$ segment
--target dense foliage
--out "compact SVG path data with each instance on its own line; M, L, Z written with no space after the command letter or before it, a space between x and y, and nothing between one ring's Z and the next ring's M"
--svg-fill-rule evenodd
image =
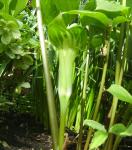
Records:
M65 126L79 134L78 139L77 150L82 150L82 137L86 128L88 132L84 150L90 149L111 150L116 150L122 138L126 136L132 136L132 94L132 59L131 55L132 31L132 7L131 0L114 1L106 0L69 0L65 1L59 0L35 0L31 1L25 0L21 1L17 0L0 0L0 109L8 111L31 112L40 119L46 128L50 128L53 139L53 148L56 150L63 150Z

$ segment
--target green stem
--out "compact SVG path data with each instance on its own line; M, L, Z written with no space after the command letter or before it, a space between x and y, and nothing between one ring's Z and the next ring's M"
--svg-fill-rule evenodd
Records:
M66 105L68 104L64 104L63 102L68 100L65 98L67 97L62 97L60 98L61 100L63 104L61 105L61 109L60 112L61 110L60 115L60 123L59 136L59 150L63 150L64 142L64 136L65 128L66 114L66 110L67 106Z
M105 82L107 69L109 57L110 42L110 34L109 32L111 31L109 31L106 36L105 44L104 48L105 48L107 53L106 55L104 64L103 69L102 77L100 86L99 93L97 97L96 103L95 110L93 117L93 120L96 120L97 118L97 116L98 114L101 101L101 98L104 90L104 86ZM90 138L91 140L92 132L94 130L90 129L88 133L86 143L84 149L85 150L87 150L89 146Z
M119 42L120 40L119 47L117 53L116 64L115 79L115 84L119 84L120 71L121 67L121 57L122 49L124 41L124 35L125 27L123 23L121 26L120 34L120 38ZM110 111L110 120L109 129L114 123L116 112L117 107L118 103L118 99L117 97L113 97L112 105ZM104 150L110 150L112 149L113 135L110 135L106 144Z
M85 71L84 84L83 89L83 93L81 105L81 118L80 123L79 136L78 141L77 150L81 150L82 148L82 142L83 128L83 121L84 117L83 119L84 114L84 110L86 97L86 88L88 80L88 75L89 61L89 54L87 54L86 62Z
M42 21L42 16L40 6L40 0L36 0L37 14L38 27L40 42L42 56L43 66L45 77L46 84L47 96L48 102L49 114L51 130L53 141L53 149L56 150L57 150L58 140L57 141L58 137L58 131L57 118L54 99L53 89L50 76L49 70L49 66L48 64L46 51L45 44L45 40Z

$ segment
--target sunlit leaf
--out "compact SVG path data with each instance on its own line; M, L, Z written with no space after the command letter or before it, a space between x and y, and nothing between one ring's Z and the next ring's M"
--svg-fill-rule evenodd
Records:
M90 145L90 150L96 149L97 148L105 142L108 136L108 133L107 132L97 131L95 132Z
M109 132L114 134L119 135L126 130L126 127L122 124L118 123L120 124L116 124L112 126L109 130Z
M96 0L96 5L97 3L96 8L96 10L101 11L107 14L108 16L113 18L113 17L121 15L127 15L129 12L129 8L127 7L125 7L121 5L120 4L119 2L104 0Z
M132 104L132 95L125 89L121 86L119 85L113 84L106 90L114 96L118 98L119 100Z
M94 129L101 131L106 132L106 130L104 126L105 125L103 125L96 121L92 120L85 119L87 120L84 121L84 125L88 126Z

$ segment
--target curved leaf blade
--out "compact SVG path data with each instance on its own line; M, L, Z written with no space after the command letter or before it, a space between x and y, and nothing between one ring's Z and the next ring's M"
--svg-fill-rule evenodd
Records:
M92 139L92 141L90 145L90 150L96 149L97 148L105 142L108 136L108 133L107 132L97 131L96 131Z
M114 96L118 98L119 100L132 104L132 95L125 89L121 86L119 85L113 84L106 90Z
M84 125L88 126L94 129L104 132L106 132L106 130L104 126L104 125L101 124L96 121L92 120L85 119L87 120L84 121Z

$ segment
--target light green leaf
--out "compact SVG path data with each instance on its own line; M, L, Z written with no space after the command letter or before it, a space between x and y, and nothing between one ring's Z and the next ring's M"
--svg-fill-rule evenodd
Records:
M130 124L126 130L119 135L123 136L132 136L132 124Z
M19 87L28 88L30 88L31 87L29 82L24 82L20 84Z
M119 135L126 130L126 128L123 124L119 123L120 124L116 124L112 126L109 130L109 132L114 134Z
M118 98L119 100L132 104L132 95L125 89L121 86L119 85L113 84L106 90L114 96Z
M97 131L95 132L90 145L90 150L96 149L97 148L105 142L108 136L108 133L107 132Z
M10 9L13 13L13 15L16 15L22 11L26 6L28 2L28 0L11 0L10 7Z
M57 6L58 10L62 12L65 11L77 9L79 8L80 0L64 0L66 1L58 0L52 0L54 1L56 6Z
M21 35L20 31L18 30L13 30L12 33L13 38L15 39L19 39Z
M128 22L129 21L126 17L122 16L119 16L113 19L113 26L115 26L121 23Z
M6 45L10 43L12 38L11 34L7 32L4 32L1 37L1 42Z
M121 5L120 4L119 2L104 0L96 0L96 10L101 11L107 14L108 16L113 18L113 17L121 15L127 15L129 12L129 7L125 7Z
M59 14L59 10L57 9L55 4L53 0L41 0L41 7L43 19L44 24L48 24Z
M104 125L101 124L96 121L92 120L85 119L87 120L84 121L84 125L88 126L94 129L101 131L106 132L106 129L105 129Z

